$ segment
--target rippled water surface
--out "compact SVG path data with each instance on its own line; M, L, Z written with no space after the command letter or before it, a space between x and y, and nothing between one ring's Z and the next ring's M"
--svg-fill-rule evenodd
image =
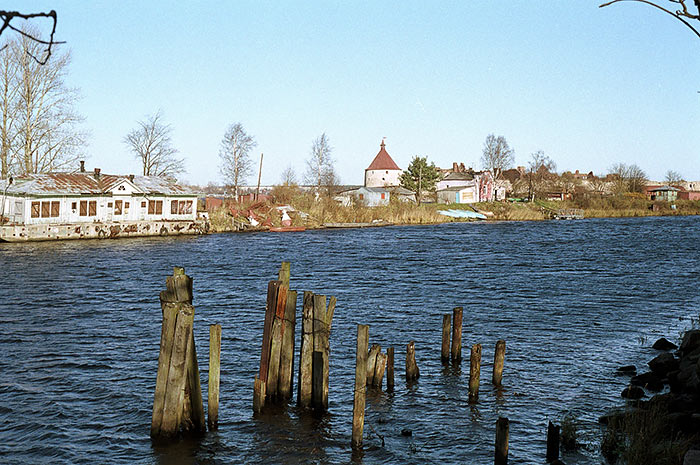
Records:
M656 337L676 338L700 313L700 217L611 219L564 222L461 224L276 234L272 233L0 245L0 463L142 463L146 464L303 463L469 463L492 464L495 420L504 415L510 419L510 464L544 463L546 423L571 411L581 422L582 451L564 456L566 463L599 464L597 416L618 403L626 380L613 374L618 366L631 363L640 366L655 354L649 347ZM292 288L338 296L331 338L330 413L318 420L290 406L253 419L252 389L259 358L267 281L275 278L281 260L292 261ZM203 387L206 396L208 324L220 323L223 327L220 429L196 441L184 441L166 448L152 447L149 434L160 334L159 292L174 265L183 265L194 280L195 328ZM350 447L356 328L357 323L370 324L370 342L396 346L396 393L368 395L364 454L353 456ZM459 368L443 368L440 362L441 317L455 306L464 306L464 345L483 344L482 386L477 406L467 404L468 360ZM508 341L502 392L489 384L494 345L500 337ZM410 389L403 380L405 343L415 339L420 381ZM414 431L410 438L400 435L402 428Z

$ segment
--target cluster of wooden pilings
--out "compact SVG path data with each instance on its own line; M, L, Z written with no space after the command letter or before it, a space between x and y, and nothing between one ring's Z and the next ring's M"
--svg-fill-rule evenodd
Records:
M193 329L192 281L181 268L175 268L173 275L166 280L166 290L160 293L163 321L151 434L154 440L170 440L182 433L200 433L217 428L218 420L221 326L210 325L210 350L208 420L205 424ZM296 323L297 291L290 290L290 263L283 262L277 278L268 283L259 372L254 378L253 399L253 413L260 413L268 404L284 404L292 398ZM330 343L329 338L337 299L305 291L302 299L300 350L299 354L297 404L321 414L328 409ZM382 389L385 373L387 392L394 392L394 347L388 347L384 354L379 344L369 345L369 325L358 324L353 405L352 448L362 448L367 388ZM462 341L463 309L456 306L451 314L443 314L442 329L441 358L443 365L459 365L462 360ZM468 403L478 403L482 347L479 343L471 345L469 364ZM509 423L508 418L498 418L495 427L495 465L502 465L508 462ZM499 339L495 344L492 383L497 388L502 386L506 343ZM405 371L406 383L410 385L418 380L420 373L416 359L415 340L406 344ZM547 435L547 463L558 463L559 443L559 428L550 422Z
M280 270L278 280L269 281L259 372L254 382L253 411L259 414L267 403L284 403L292 397L297 295L297 291L289 290L290 266L289 262L283 262ZM330 343L329 339L336 302L335 297L331 297L328 303L326 297L306 290L303 295L300 354L299 359L297 403L302 407L312 408L316 411L322 412L328 409Z
M218 424L220 343L221 337L221 325L210 325L210 357L208 395L208 421L205 422L199 370L197 360L193 326L195 309L192 304L192 279L185 274L184 268L175 266L173 276L166 278L166 289L160 293L160 298L162 313L162 327L151 429L151 436L154 441L168 441L182 434L200 434L206 431L208 425L210 429L216 429Z

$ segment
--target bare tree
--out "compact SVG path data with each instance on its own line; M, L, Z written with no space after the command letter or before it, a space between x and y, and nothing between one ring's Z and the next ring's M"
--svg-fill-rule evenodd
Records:
M556 169L556 165L554 161L546 155L543 151L539 150L531 154L531 159L528 164L529 198L531 201L542 194L554 176L553 175Z
M514 161L514 152L509 146L504 136L496 136L490 133L485 139L481 160L483 168L489 171L496 184L500 178L503 171L510 168Z
M648 0L613 0L598 6L602 8L623 1L633 1L646 4L662 11L676 18L689 28L700 38L700 31L692 24L688 21L691 20L700 21L700 0L694 0L695 8L698 13L693 13L689 10L689 6L686 4L686 0L667 0L675 6L669 8L663 7L659 2L655 2Z
M75 110L74 106L79 99L78 89L70 88L64 82L70 62L69 52L59 55L43 65L32 57L40 53L41 44L32 38L36 33L28 29L32 33L20 36L10 44L8 51L17 65L16 117L17 147L13 156L17 171L21 173L38 173L55 171L74 165L76 160L83 157L82 151L85 144L86 134L79 126L83 119Z
M337 176L334 169L334 162L331 156L332 148L328 137L324 133L313 141L311 151L311 155L307 162L307 169L304 178L306 183L315 186L319 193L325 186L330 193L331 188L338 183Z
M221 162L220 168L223 175L227 181L233 188L236 199L238 199L240 187L252 172L253 163L250 155L250 151L257 146L253 136L246 133L241 123L236 123L229 126L224 135L221 144L219 155Z
M12 161L11 150L17 135L16 124L17 126L17 97L19 89L19 68L14 54L5 51L0 53L0 112L2 112L2 119L0 122L0 179L6 179L10 173L10 162ZM1 47L4 51L10 44L6 43Z
M284 186L296 186L298 183L296 173L293 168L291 164L285 168L281 174L281 184Z
M647 177L644 171L636 164L627 165L623 163L617 163L611 167L610 172L613 181L612 185L614 193L620 194L629 192L634 193L643 193L645 189L647 181Z
M675 171L671 170L670 170L666 172L666 174L664 180L665 183L670 186L674 186L678 185L684 181L684 180L681 174Z
M185 172L184 160L176 157L178 150L172 145L171 134L172 130L171 126L163 122L162 114L159 110L155 115L149 116L144 120L137 122L138 126L124 137L123 141L133 153L136 158L141 161L144 176L156 176L171 179L175 179L177 175Z

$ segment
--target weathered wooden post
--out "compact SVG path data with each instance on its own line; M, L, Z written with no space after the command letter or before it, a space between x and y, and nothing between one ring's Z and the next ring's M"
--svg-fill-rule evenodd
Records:
M295 333L297 292L289 290L287 297L285 311L283 322L283 333L279 375L278 392L280 399L285 401L291 398L293 387L294 351Z
M157 378L151 429L151 437L155 440L168 440L176 436L180 430L185 402L185 388L187 381L187 356L193 326L194 308L190 305L183 302L163 302L164 324L161 341L161 354L169 351L170 357L165 356L159 363L159 371ZM169 331L172 324L172 333ZM166 319L168 326L166 330Z
M309 291L304 291L303 297L302 316L302 333L300 351L300 357L298 383L298 397L297 402L300 407L310 407L312 395L312 356L314 344L313 333L313 293Z
M452 334L451 357L453 363L460 363L462 358L461 351L462 353L462 335L463 315L463 311L462 307L455 307L453 310L453 323Z
M378 353L376 358L375 369L373 376L372 386L381 389L385 370L387 362L387 355L382 353Z
M282 284L278 287L275 315L272 328L270 351L270 356L266 389L267 398L275 401L279 399L279 377L282 347L285 326L284 319L286 309L288 293L288 288Z
M204 417L203 404L193 331L194 308L192 304L192 281L182 267L174 267L172 276L166 278L166 290L160 293L160 297L163 320L159 360L151 428L151 436L156 440L170 439L181 430L199 432L206 431L206 421Z
M495 465L507 465L508 459L509 426L509 418L499 417L496 423L495 452Z
M259 375L255 378L254 391L253 408L254 412L260 412L265 404L266 392L270 362L272 331L276 310L278 289L281 283L280 281L270 281L268 284L266 309L263 332Z
M492 381L493 385L500 387L502 383L502 375L504 364L504 359L506 347L506 344L504 340L498 340L496 344L494 359L493 372Z
M366 325L358 325L357 332L356 363L353 414L352 441L352 447L355 448L361 447L362 443L365 411L366 379L367 372L368 336L369 327Z
M411 382L417 380L419 377L419 370L416 363L415 356L415 342L411 340L407 346L406 361L406 378L407 382Z
M474 403L478 401L478 397L480 376L481 352L481 344L474 344L471 349L470 360L469 394L469 403Z
M387 350L387 392L390 393L394 391L394 347L388 347Z
M450 357L450 340L451 318L450 314L443 315L442 334L441 356L441 360L443 364L448 364Z
M374 379L376 368L377 357L381 352L381 346L377 344L372 344L368 354L367 361L367 370L366 381L368 386L374 386Z
M209 352L208 391L208 427L210 431L218 429L218 420L220 376L220 362L221 340L221 326L217 324L210 325Z
M278 279L281 283L289 288L290 284L291 267L290 262L283 261L281 265L278 275Z
M560 431L560 427L555 425L549 420L548 427L547 437L546 456L546 462L549 463L559 459L559 455Z
M313 322L314 326L313 331L313 340L314 344L312 362L312 406L318 410L327 410L328 406L329 362L330 345L329 340L331 325L336 303L336 298L331 296L328 306L326 306L326 296L322 295L314 295L313 302ZM322 386L322 392L315 392L318 386Z

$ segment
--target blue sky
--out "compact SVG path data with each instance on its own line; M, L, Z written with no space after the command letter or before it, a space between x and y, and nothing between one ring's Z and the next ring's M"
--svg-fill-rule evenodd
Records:
M287 2L241 1L219 2L112 2L38 1L6 2L4 9L58 12L58 39L65 40L73 55L68 84L82 90L78 108L90 133L87 165L111 173L138 173L140 167L121 140L140 120L160 109L173 128L173 142L187 162L185 180L195 183L220 182L218 150L226 126L239 121L259 142L253 158L264 152L263 184L278 183L282 170L290 164L301 177L314 138L325 132L329 137L342 183L359 184L383 137L394 160L404 169L416 154L447 168L454 160L479 168L484 139L491 133L505 136L515 152L516 165L525 165L533 151L542 150L557 163L557 169L605 172L616 162L639 164L651 178L662 179L667 170L679 171L686 179L700 179L700 39L678 21L645 5L629 2L600 9L596 0L512 2L476 0L468 2Z

